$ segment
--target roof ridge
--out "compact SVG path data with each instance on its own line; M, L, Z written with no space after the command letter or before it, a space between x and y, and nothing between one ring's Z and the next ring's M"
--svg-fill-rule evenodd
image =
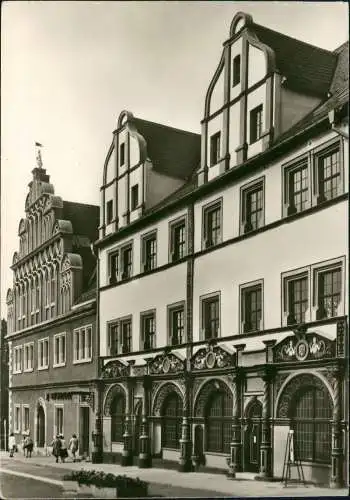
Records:
M261 29L266 30L279 35L280 36L289 39L307 46L318 50L327 53L331 55L335 55L333 51L326 49L320 47L309 43L294 37L284 34L280 32L267 27L259 24L257 23L253 23L253 30L255 28L254 27L263 28Z
M93 207L99 208L99 205L90 204L86 203L71 201L67 200L63 200L64 203L68 203L76 205L84 206Z
M191 134L197 136L201 136L201 134L199 133L193 132L175 127L170 126L156 122L150 121L151 120L146 120L141 118L135 117L134 119L135 121L139 121L154 125L164 128L169 129L182 133Z
M347 40L344 42L339 46L335 49L334 48L333 53L339 55L343 49L346 45L349 45L349 40Z

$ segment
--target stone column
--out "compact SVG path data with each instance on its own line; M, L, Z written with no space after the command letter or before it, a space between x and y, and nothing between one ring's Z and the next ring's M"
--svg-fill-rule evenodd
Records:
M332 439L331 462L331 475L330 486L333 488L342 488L344 485L343 469L344 461L343 437L341 421L342 409L342 384L344 369L343 364L340 364L335 368L333 373L334 379L334 404L332 428Z
M229 468L228 473L228 477L232 478L236 478L236 472L240 471L242 466L242 456L241 433L241 411L242 407L241 402L243 373L242 369L236 368L234 375L234 389L233 408L232 431L232 439L230 445L230 456L228 460L228 464Z
M133 395L133 379L129 378L127 381L127 386L126 409L126 414L124 424L124 430L123 439L124 445L122 453L121 462L121 466L127 466L132 465L133 461L132 438L131 426L132 424L131 418Z
M104 384L102 380L98 380L96 383L96 401L95 424L95 428L93 433L94 437L94 445L92 455L92 463L102 463L103 461L103 404Z
M271 431L270 419L271 397L271 386L275 371L273 365L266 364L264 368L258 373L264 382L263 408L262 413L262 436L260 448L260 471L258 477L260 479L268 479L273 476L272 469L272 454Z
M143 404L142 409L142 413L140 435L140 450L139 454L138 463L139 468L148 468L152 466L152 463L150 451L149 424L148 420L149 412L149 403L150 397L151 381L147 375L146 375L143 382L144 396Z
M191 459L192 448L191 433L189 420L191 395L192 381L190 374L186 371L184 374L184 382L185 392L183 409L182 432L180 443L180 452L179 467L179 471L184 472L189 472L193 471L192 458Z

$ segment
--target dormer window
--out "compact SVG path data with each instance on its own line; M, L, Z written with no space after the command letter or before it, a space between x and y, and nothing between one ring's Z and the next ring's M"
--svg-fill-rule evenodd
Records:
M139 203L139 185L137 184L131 187L131 210L135 210L138 207Z
M264 106L260 105L252 110L251 109L250 116L250 142L251 144L257 141L261 138L262 132L262 125L263 107Z
M123 144L120 144L119 159L120 166L123 166L125 163L125 143L121 143Z
M241 58L240 55L237 55L233 60L232 80L232 85L233 87L240 83L241 62Z
M211 166L215 165L219 162L220 154L220 140L221 134L222 133L218 132L212 136L210 140L210 164Z

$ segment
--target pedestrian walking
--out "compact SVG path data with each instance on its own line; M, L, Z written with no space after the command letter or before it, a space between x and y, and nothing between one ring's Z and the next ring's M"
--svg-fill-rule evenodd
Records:
M32 453L33 449L33 441L30 435L29 434L25 437L24 444L24 448L26 452L25 456L27 457L25 458L31 458Z
M13 455L16 449L16 440L13 432L11 432L9 438L8 446L9 448L10 457L13 457Z
M74 463L76 460L76 453L78 449L78 440L76 434L72 434L72 436L69 442L69 449L72 454L73 460Z
M52 448L52 453L55 457L56 459L56 463L58 463L58 459L60 455L61 443L60 437L58 433L54 438L51 444Z
M68 457L68 454L66 442L62 433L60 436L61 447L60 448L60 454L61 462L64 463L66 458Z

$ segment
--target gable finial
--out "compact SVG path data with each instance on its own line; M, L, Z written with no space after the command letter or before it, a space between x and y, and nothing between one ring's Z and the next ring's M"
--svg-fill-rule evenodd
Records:
M37 142L35 142L36 152L36 159L37 167L41 169L43 165L41 153L41 149L43 146L43 145Z

